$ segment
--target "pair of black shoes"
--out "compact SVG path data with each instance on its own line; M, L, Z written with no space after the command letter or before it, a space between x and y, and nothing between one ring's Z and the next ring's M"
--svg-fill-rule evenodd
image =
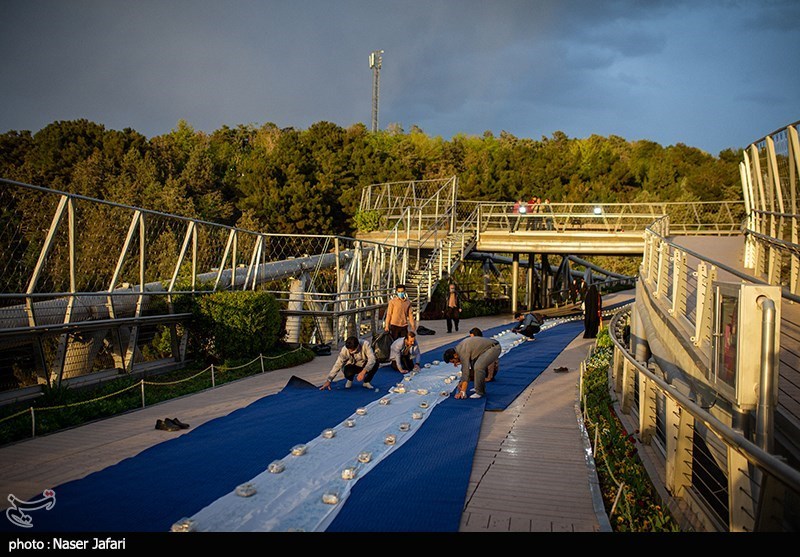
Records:
M176 418L167 418L163 420L158 419L154 428L158 430L171 431L177 431L183 429L187 429L191 426L182 422Z

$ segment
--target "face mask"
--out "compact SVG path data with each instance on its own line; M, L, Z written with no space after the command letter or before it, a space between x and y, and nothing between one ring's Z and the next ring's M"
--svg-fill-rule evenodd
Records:
M406 294L405 292L398 292L397 295L400 299L405 298Z
M450 287L450 292L455 292L455 287Z

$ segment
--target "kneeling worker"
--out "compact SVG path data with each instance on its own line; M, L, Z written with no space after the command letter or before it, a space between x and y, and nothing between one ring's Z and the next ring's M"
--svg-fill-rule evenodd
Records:
M366 340L360 341L356 336L350 336L346 340L327 378L320 390L330 390L330 385L341 370L346 378L345 388L351 388L354 378L362 382L363 387L369 389L373 388L370 382L379 368L379 363L376 358L370 342Z
M500 343L495 339L478 336L469 336L463 340L454 348L447 349L444 353L443 360L456 366L461 365L461 378L455 398L462 399L467 397L466 392L470 378L474 373L474 385L475 393L470 398L480 398L485 396L485 384L489 367L499 360L501 349Z
M519 324L512 328L512 332L521 334L533 340L535 334L541 330L541 326L544 321L544 317L542 315L531 312L524 314L518 312L513 316L518 323Z
M410 371L419 371L420 367L421 352L416 337L415 331L408 331L407 336L398 338L392 343L390 351L390 360L392 368L404 374Z
M499 370L499 359L489 365L487 369L487 373L486 382L490 382L494 380ZM483 334L481 329L477 327L473 327L469 332L470 337L482 337ZM470 376L470 380L474 380L474 373Z

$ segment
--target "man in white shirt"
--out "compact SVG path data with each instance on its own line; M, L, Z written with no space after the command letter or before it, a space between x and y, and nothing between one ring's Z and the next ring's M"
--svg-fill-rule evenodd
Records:
M421 351L414 331L408 331L407 336L398 338L392 343L390 351L390 358L391 366L397 371L404 374L410 371L418 371L420 367Z

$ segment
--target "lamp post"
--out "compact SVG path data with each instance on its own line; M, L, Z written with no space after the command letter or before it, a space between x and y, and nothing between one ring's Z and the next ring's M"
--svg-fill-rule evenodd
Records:
M369 57L370 67L373 71L373 85L372 108L372 132L376 132L378 128L378 109L379 87L379 74L381 67L383 50L372 51Z

